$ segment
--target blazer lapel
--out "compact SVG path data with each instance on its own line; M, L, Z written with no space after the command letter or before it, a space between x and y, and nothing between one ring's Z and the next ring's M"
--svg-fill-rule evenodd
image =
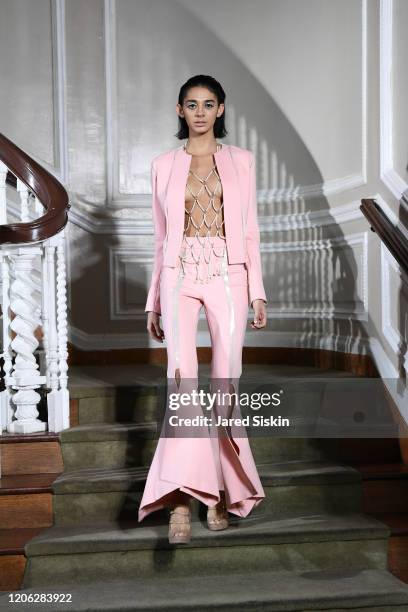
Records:
M165 204L167 210L168 236L173 238L167 246L168 258L172 261L174 266L181 245L184 226L185 194L185 189L191 158L180 148L176 149L167 189Z
M235 263L245 261L245 257L243 249L244 240L242 224L242 207L241 196L238 178L232 157L230 147L224 144L221 149L214 154L219 175L221 180L223 192L225 230L229 263Z

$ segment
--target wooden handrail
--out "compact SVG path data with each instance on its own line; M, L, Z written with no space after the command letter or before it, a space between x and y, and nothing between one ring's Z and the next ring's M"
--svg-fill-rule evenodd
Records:
M29 222L6 224L0 225L0 244L24 244L41 241L51 237L63 229L68 222L68 210L70 206L66 190L57 179L5 136L0 133L0 159L15 176L19 179L33 192L44 207L46 211L44 215Z
M376 232L393 256L398 262L406 274L408 274L408 241L399 228L393 225L381 208L374 199L362 199L360 208L370 224L372 230Z

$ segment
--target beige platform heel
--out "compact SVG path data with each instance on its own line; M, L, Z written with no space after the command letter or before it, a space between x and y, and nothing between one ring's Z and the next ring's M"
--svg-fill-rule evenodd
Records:
M214 531L223 530L229 527L228 513L226 507L225 499L225 495L221 492L221 499L215 507L208 508L207 513L207 524L209 529Z
M168 535L168 539L170 544L185 543L189 543L191 539L191 511L189 506L183 505L176 505L170 512L170 517Z

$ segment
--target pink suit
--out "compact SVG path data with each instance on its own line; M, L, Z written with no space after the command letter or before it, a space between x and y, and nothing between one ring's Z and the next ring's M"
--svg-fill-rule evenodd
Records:
M214 154L223 189L224 211L228 257L228 264L246 263L248 269L249 299L251 305L253 300L259 298L267 302L263 284L260 254L260 239L257 218L256 178L254 154L250 151L236 146L223 144L222 148ZM146 304L145 311L154 311L161 314L160 305L159 278L163 266L176 267L183 236L185 187L192 156L179 147L161 154L153 159L151 168L152 188L152 207L155 236L155 248L154 267Z
M195 271L193 263L180 266L180 251L183 236L185 187L192 156L181 147L158 156L152 162L153 217L155 234L155 257L152 278L145 310L161 314L168 356L167 376L170 389L179 393L188 392L195 388L198 377L196 334L200 308L204 305L212 342L211 378L222 382L216 389L239 393L238 381L242 371L242 350L247 322L249 303L258 298L267 301L263 285L259 246L254 155L249 151L225 143L214 155L223 190L226 250L215 273L208 282L198 283L194 280ZM138 520L142 520L147 514L171 504L173 491L182 490L210 506L214 506L220 499L220 490L224 489L228 511L244 517L265 497L244 427L232 428L227 435L218 435L211 425L211 436L203 426L196 437L185 435L161 435L151 464L139 509ZM203 413L202 407L187 406L182 416L195 416ZM234 400L232 417L241 417L239 406ZM180 388L175 385L175 373L178 368L181 377ZM222 407L217 413L206 413L213 417L217 414L228 415ZM213 240L221 246L224 241L217 237Z

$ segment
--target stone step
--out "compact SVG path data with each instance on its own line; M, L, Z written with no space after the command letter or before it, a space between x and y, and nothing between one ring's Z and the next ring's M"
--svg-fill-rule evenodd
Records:
M142 422L148 420L155 420L158 402L162 402L166 396L166 366L139 363L136 368L133 364L117 366L71 366L69 382L70 397L78 402L79 424L102 422ZM296 390L305 380L316 381L330 379L355 378L351 373L334 369L318 368L311 366L282 366L274 364L245 364L240 381L240 387L243 391L247 387L253 389L259 386L284 384L289 390ZM199 384L207 388L210 378L210 364L199 363ZM310 387L316 389L316 384ZM304 407L304 400L300 406Z
M168 401L165 383L161 382L154 387L117 387L114 393L105 393L99 396L81 398L78 405L78 418L81 425L101 422L114 423L158 421L161 417ZM317 382L313 379L305 379L287 378L282 380L264 379L257 381L240 380L239 389L242 398L247 394L255 400L258 393L277 393L280 386L287 386L287 393L286 404L284 412L291 417L306 415L317 417L321 411L321 403L324 392L324 386L323 381ZM267 417L278 410L269 406L260 406L252 411L244 406L243 417L245 412L251 414L261 414ZM207 382L198 387L208 394L211 390Z
M150 463L156 447L158 434L156 422L144 423L94 423L81 425L64 430L59 433L65 470L69 471L90 468L107 468L148 466ZM308 460L315 460L324 459L334 444L330 438L283 437L260 435L248 437L256 462L277 462L303 459Z
M62 608L71 612L120 612L127 611L150 612L173 612L193 610L199 612L226 610L233 612L248 610L252 612L309 612L313 610L322 610L336 612L404 612L408 607L408 587L389 572L376 569L348 570L320 570L312 569L305 571L260 571L255 573L249 570L238 574L218 573L208 578L202 575L192 576L188 578L158 575L153 578L141 578L135 575L128 580L117 580L109 583L101 579L91 583L59 586L53 581L53 587L47 586L47 593L71 593L72 603L41 603L41 610L56 610ZM0 595L0 612L12 609L7 595ZM21 603L12 608L23 612L32 612L34 603ZM28 597L36 595L36 587L19 590L19 595Z
M337 514L344 512L358 512L362 511L361 474L351 467L327 461L290 461L292 462L258 464L258 470L267 498L252 511L252 515L267 515L274 518L304 516L321 512L333 512ZM88 469L62 473L52 484L55 521L56 525L67 525L88 522L97 522L136 517L145 483L148 469L144 468ZM196 500L192 500L192 513L198 517L203 505Z
M93 423L80 425L62 430L59 434L62 443L75 442L91 442L119 440L129 441L138 440L142 438L153 438L157 437L157 425L156 421L148 421L150 422L138 423L129 422L127 423Z
M159 417L158 408L164 396L165 392L162 384L156 387L139 385L140 386L122 386L111 389L95 389L92 395L78 398L78 411L79 425L104 422L108 423L123 422L145 422L154 421Z
M170 545L167 538L168 525L159 523L147 526L133 522L127 522L53 527L33 538L25 547L27 563L23 587L43 587L57 583L77 585L99 580L130 579L134 577L183 576L216 575L223 571L233 574L250 568L251 573L259 571L306 571L320 569L344 570L387 569L387 551L390 529L378 520L356 513L345 515L329 515L325 514L277 520L249 516L245 519L232 518L230 528L212 533L202 521L192 521L192 540L188 544Z

